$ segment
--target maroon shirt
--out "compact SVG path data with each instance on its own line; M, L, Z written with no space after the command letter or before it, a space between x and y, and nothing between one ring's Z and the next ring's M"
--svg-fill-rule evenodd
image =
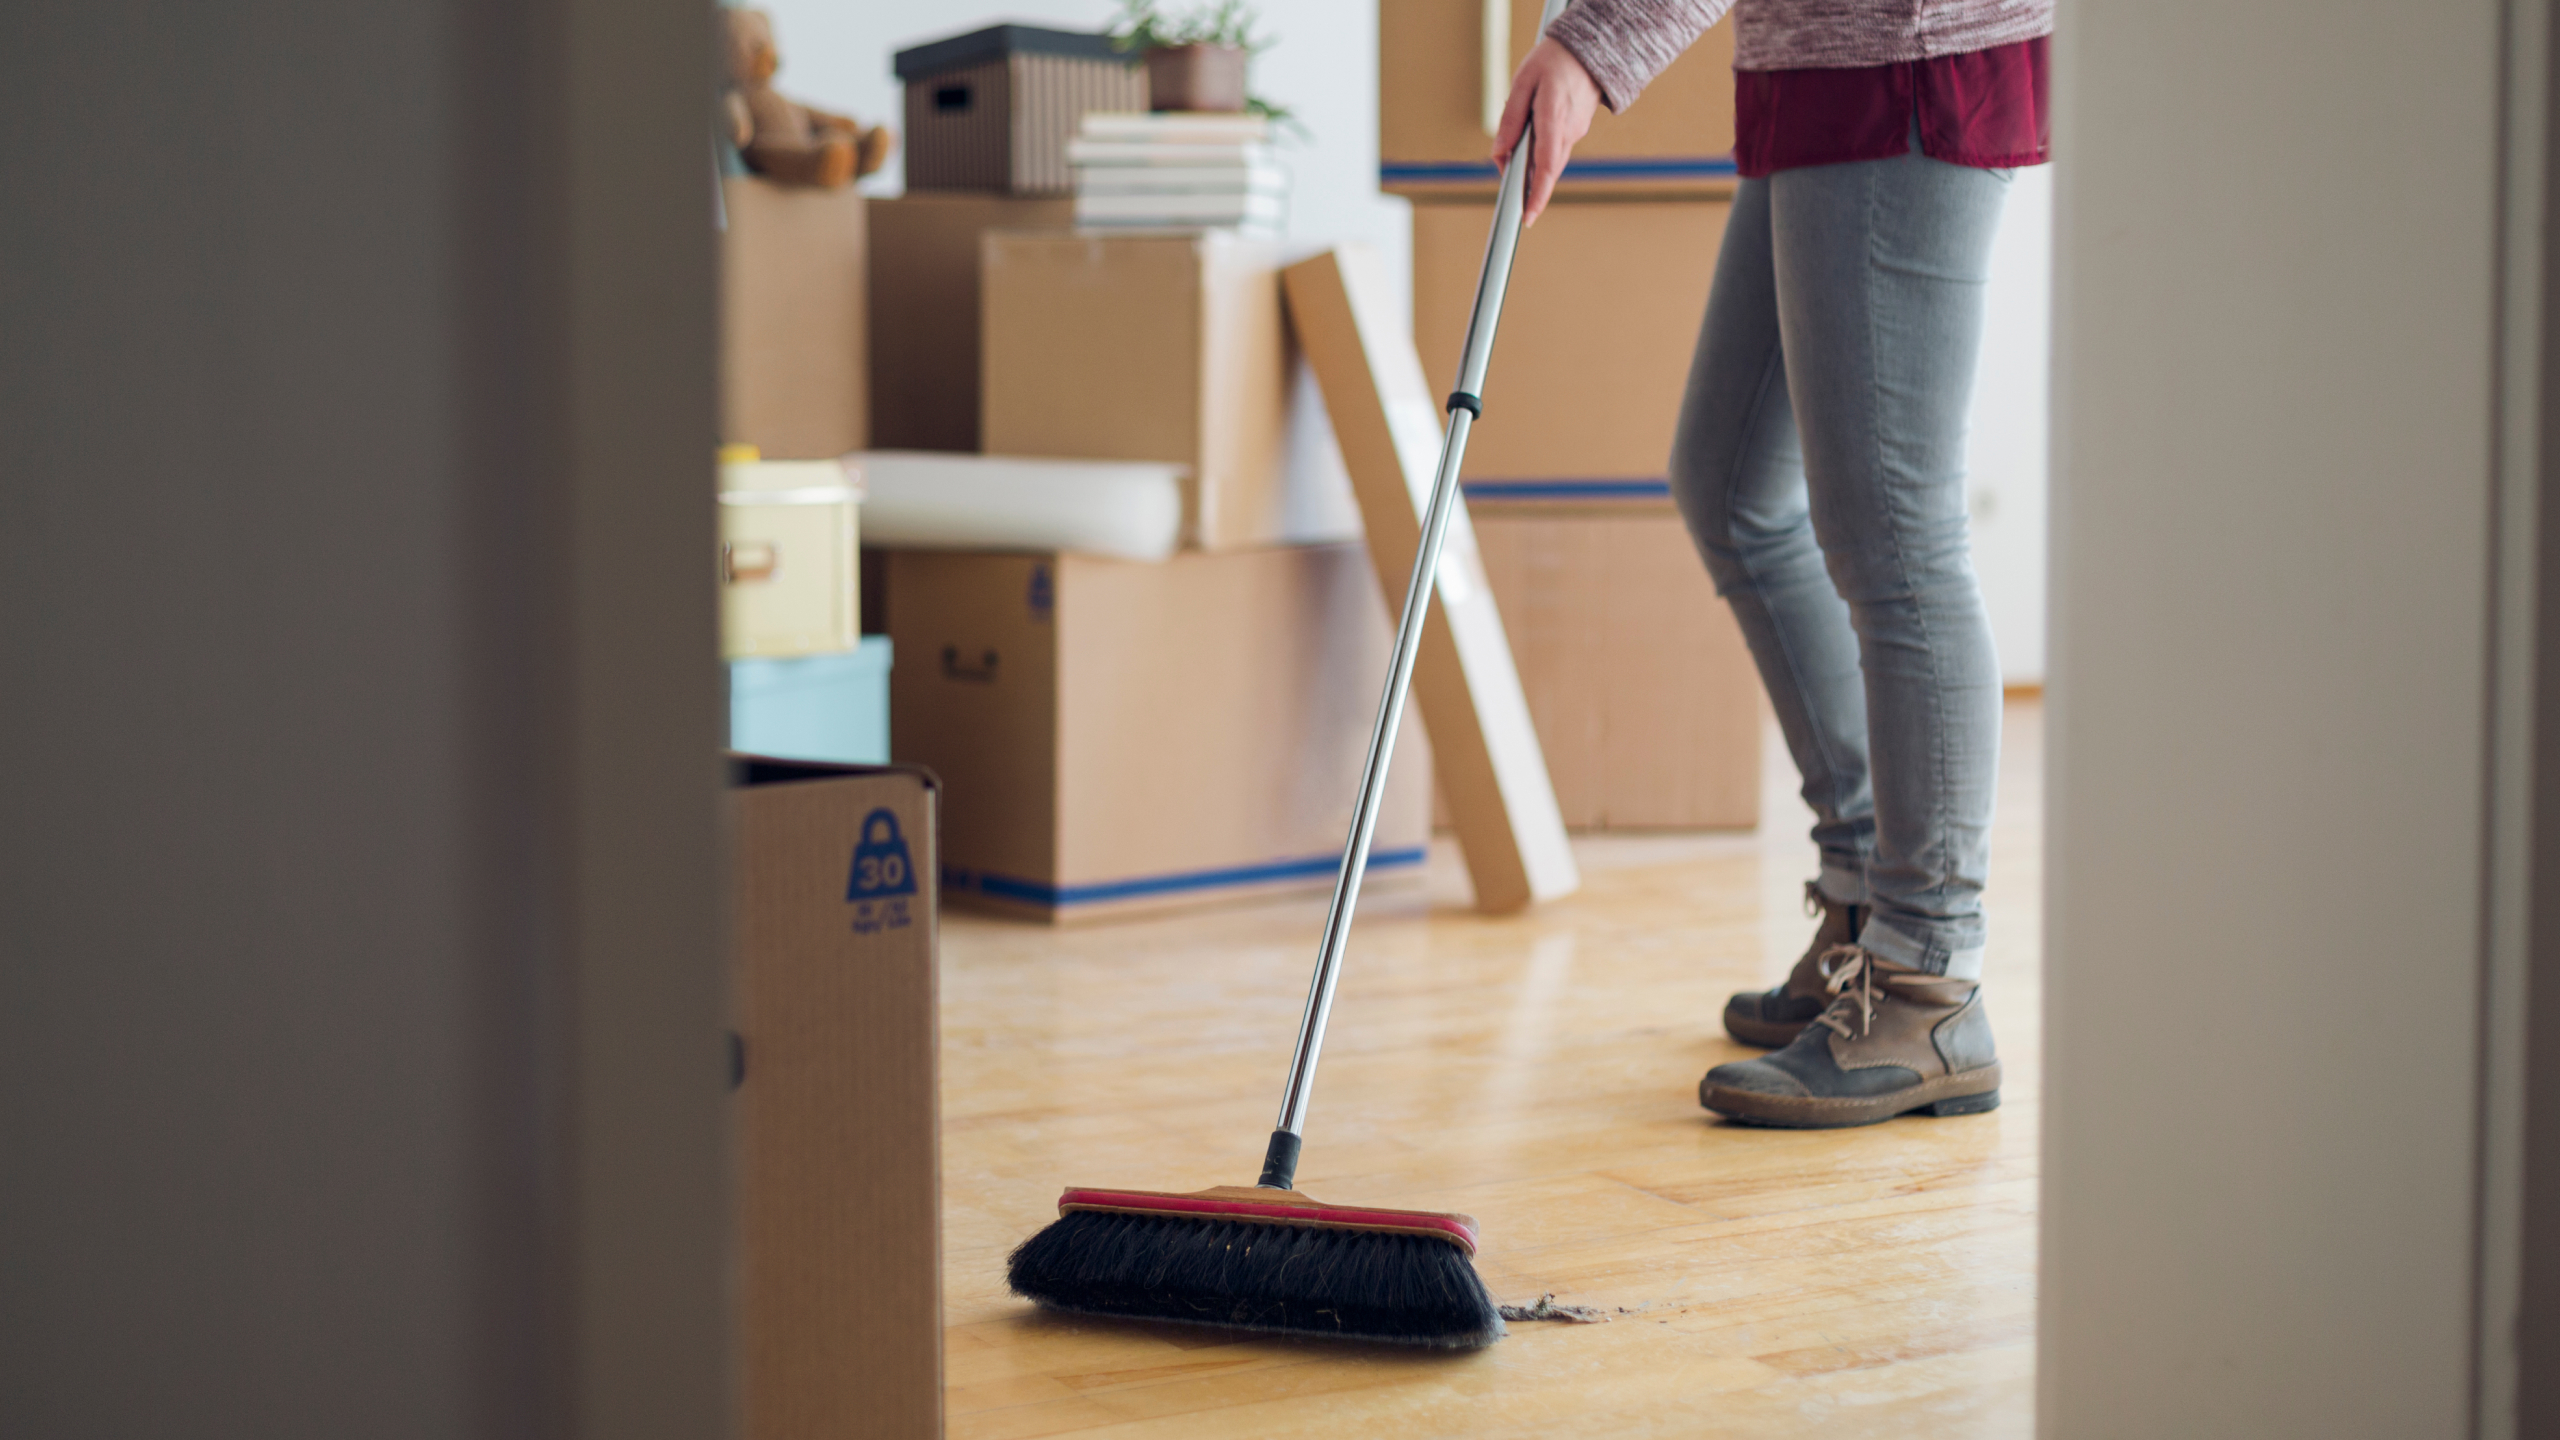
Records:
M1743 177L1762 177L1783 169L1887 158L1908 152L1915 124L1922 153L1945 162L1979 168L2006 168L2044 163L2049 157L2048 37L2038 37L1973 52L1853 68L1737 70L1735 166Z

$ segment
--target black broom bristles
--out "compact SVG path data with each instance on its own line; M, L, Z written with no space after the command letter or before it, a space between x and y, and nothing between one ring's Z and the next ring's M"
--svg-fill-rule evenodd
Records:
M1014 1292L1054 1309L1121 1318L1144 1318L1259 1331L1450 1348L1487 1345L1504 1334L1501 1316L1461 1247L1443 1240L1409 1234L1075 1210L1029 1238L1010 1257L1008 1279Z

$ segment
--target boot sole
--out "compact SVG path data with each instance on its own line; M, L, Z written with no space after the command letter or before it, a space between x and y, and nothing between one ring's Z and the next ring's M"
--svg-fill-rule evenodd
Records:
M1846 1128L1878 1123L1902 1115L1921 1112L1940 1117L1980 1113L1998 1108L2001 1068L1998 1064L1928 1080L1902 1090L1865 1097L1825 1097L1769 1095L1701 1082L1700 1100L1703 1107L1741 1124L1773 1128Z
M1740 1015L1729 1009L1723 1016L1723 1025L1729 1035L1741 1043L1767 1049L1785 1048L1810 1022L1775 1022Z

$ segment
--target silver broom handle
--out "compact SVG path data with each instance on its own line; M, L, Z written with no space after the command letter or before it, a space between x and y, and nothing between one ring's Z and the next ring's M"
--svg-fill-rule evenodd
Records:
M1481 408L1480 395L1522 225L1531 135L1527 126L1502 171L1488 246L1459 366L1456 392L1449 397L1447 428L1365 762L1354 817L1334 890L1289 1075L1259 1186L1291 1189L1315 1074L1361 884L1371 848L1396 735L1406 702L1448 526L1460 500L1459 474L1469 431ZM1540 33L1565 9L1569 0L1546 0Z

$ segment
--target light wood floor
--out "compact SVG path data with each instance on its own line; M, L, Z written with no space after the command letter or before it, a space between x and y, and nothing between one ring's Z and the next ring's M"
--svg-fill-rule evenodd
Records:
M1076 1321L1037 1314L1002 1288L1004 1252L1051 1217L1067 1182L1182 1189L1253 1181L1306 984L1322 905L1309 900L1062 932L953 915L945 937L944 1072L949 1413L952 1436L1244 1436L2022 1436L2031 1432L2039 1041L2039 709L2012 702L1990 900L1989 998L2007 1075L2000 1111L1809 1135L1713 1124L1693 1094L1705 1067L1743 1054L1715 1023L1729 990L1774 982L1811 934L1798 897L1812 859L1774 734L1768 823L1760 836L1600 837L1582 842L1583 892L1523 918L1474 917L1453 855L1436 853L1429 881L1365 904L1315 1093L1300 1186L1321 1199L1473 1212L1486 1237L1478 1268L1500 1301L1564 1301L1625 1311L1607 1324L1519 1323L1490 1350L1457 1356Z

